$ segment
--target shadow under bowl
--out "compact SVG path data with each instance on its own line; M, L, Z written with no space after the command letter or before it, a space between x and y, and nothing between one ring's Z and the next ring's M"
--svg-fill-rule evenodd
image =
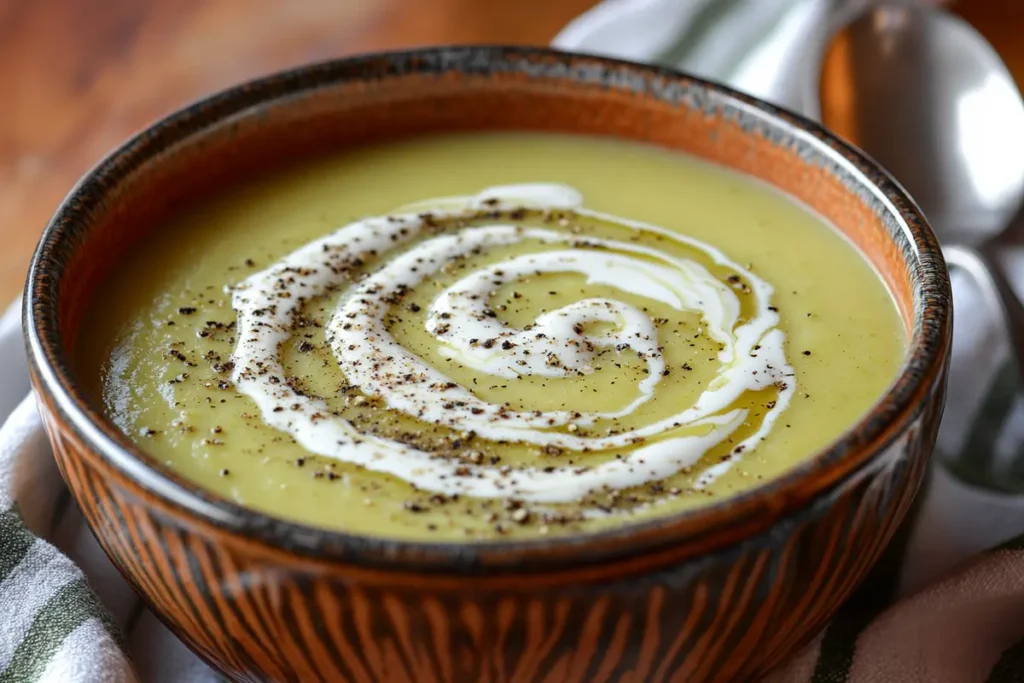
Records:
M61 471L105 552L158 616L199 655L235 681L409 681L595 683L599 681L749 681L760 677L811 639L864 577L907 512L927 466L943 404L951 325L949 279L937 244L915 204L876 164L811 122L714 84L669 70L541 49L461 46L372 55L304 67L235 87L185 108L140 133L87 174L61 205L41 239L30 270L24 315L34 386ZM546 540L455 544L406 542L351 535L283 521L236 505L195 486L136 448L85 395L70 358L86 304L102 278L147 231L182 203L194 201L253 174L344 146L431 132L496 129L556 131L642 141L691 154L766 181L822 214L858 246L881 274L898 304L909 338L907 358L895 382L868 415L825 450L768 484L699 509L602 533Z

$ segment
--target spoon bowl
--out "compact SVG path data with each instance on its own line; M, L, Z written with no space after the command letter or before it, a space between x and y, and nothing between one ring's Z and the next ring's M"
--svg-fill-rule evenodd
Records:
M902 183L922 208L943 244L976 246L1002 233L1020 208L1024 192L1024 103L1012 76L992 46L967 22L943 10L919 5L882 7L863 13L837 33L828 44L822 63L820 86L821 122L869 153Z

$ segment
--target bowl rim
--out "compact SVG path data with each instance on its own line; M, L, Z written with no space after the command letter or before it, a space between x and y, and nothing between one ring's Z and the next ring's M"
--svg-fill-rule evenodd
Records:
M806 118L718 84L674 69L549 48L494 45L460 45L377 52L303 65L246 81L195 101L153 123L107 155L77 182L50 219L35 250L27 277L23 309L23 322L33 381L41 401L50 403L64 423L93 454L180 514L238 537L295 555L370 568L469 575L482 570L514 574L575 568L628 560L669 549L692 548L696 557L766 534L779 520L797 515L873 464L913 421L944 374L951 334L951 299L948 275L937 241L920 210L899 184L863 153ZM81 206L96 205L116 185L122 173L158 155L164 149L233 118L287 103L292 96L363 79L367 73L404 75L437 64L486 76L498 64L514 60L539 60L565 67L584 64L685 85L734 108L750 112L806 142L858 179L858 190L870 193L908 236L916 278L908 271L914 300L913 329L898 376L869 412L827 446L782 474L750 489L703 506L602 531L526 540L431 542L353 534L289 520L245 507L193 484L143 452L90 405L74 380L73 364L63 350L57 320L61 267L56 257L72 243L63 237L80 219ZM536 78L542 82L556 77L546 73Z

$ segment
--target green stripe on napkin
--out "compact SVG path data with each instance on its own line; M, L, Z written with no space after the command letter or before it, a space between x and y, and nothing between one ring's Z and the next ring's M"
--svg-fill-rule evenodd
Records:
M16 510L12 508L0 514L0 584L4 581L8 576L21 562L36 539L25 526Z
M119 639L118 632L109 615L89 588L84 578L80 578L59 589L37 614L30 629L13 654L10 664L0 675L0 683L24 683L37 680L44 671L67 637L76 629L90 619L98 619L113 637Z

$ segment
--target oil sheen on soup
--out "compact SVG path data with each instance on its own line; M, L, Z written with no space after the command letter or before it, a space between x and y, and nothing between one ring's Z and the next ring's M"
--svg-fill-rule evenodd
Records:
M867 411L889 386L905 354L905 331L886 287L861 254L821 218L774 190L748 178L676 153L614 140L533 134L493 133L418 138L349 151L264 177L181 211L147 238L102 286L87 317L90 333L78 354L110 419L145 451L189 479L235 502L282 518L363 535L445 541L507 539L588 532L666 515L728 497L779 475L828 445Z

